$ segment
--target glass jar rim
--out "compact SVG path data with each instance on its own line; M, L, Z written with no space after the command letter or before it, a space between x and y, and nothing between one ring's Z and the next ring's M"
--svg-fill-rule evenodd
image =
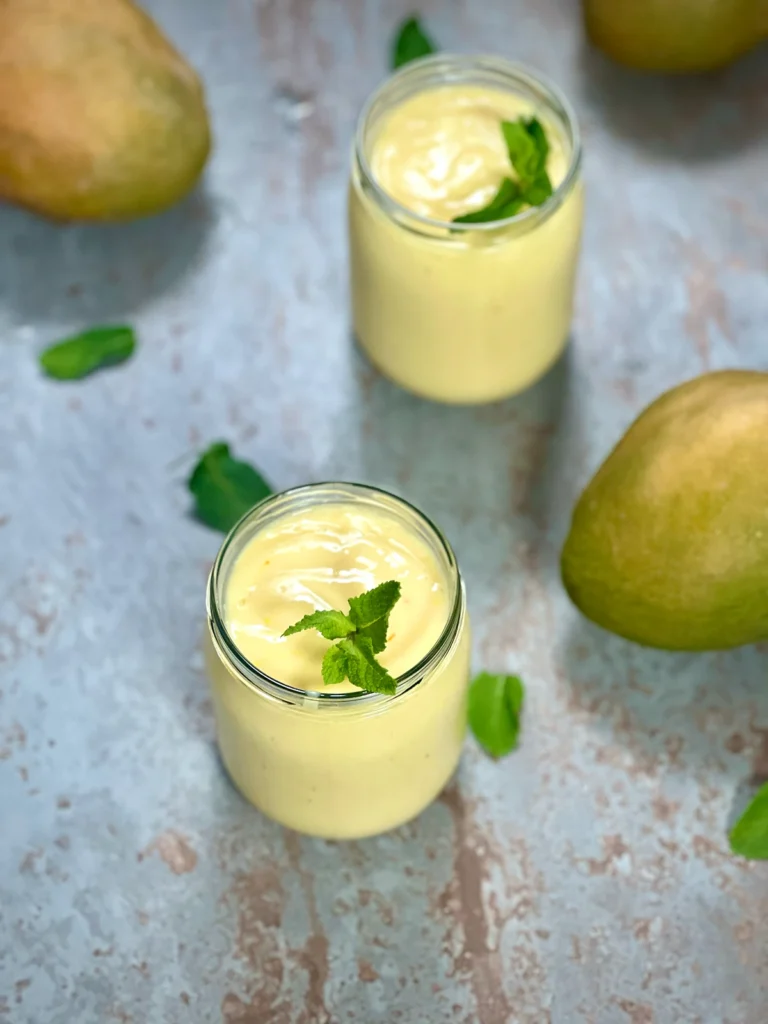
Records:
M326 481L295 487L269 496L250 509L231 529L222 543L209 575L206 597L206 606L208 625L217 655L235 670L238 680L253 690L295 704L317 703L327 706L343 707L387 704L408 692L425 678L450 650L456 641L465 613L465 593L463 581L452 547L440 529L423 513L408 501L383 489L370 485L338 481ZM350 501L362 498L398 507L417 520L437 543L455 584L453 601L444 627L435 643L416 665L397 678L396 693L388 695L357 690L335 693L319 690L310 691L292 686L265 673L244 656L230 635L220 609L221 577L225 558L233 543L244 529L280 504L286 504L286 514L307 506L306 500L324 492L328 494L336 493Z
M354 157L366 183L372 188L379 203L385 210L431 231L447 229L458 235L475 232L488 232L513 224L530 228L546 219L558 209L575 184L581 167L582 153L581 135L574 110L564 93L548 77L525 64L498 56L449 53L439 53L411 61L386 78L367 98L358 116L354 138ZM410 80L424 79L424 88L440 85L440 75L445 76L442 85L461 80L456 75L474 72L496 75L536 88L540 93L540 97L558 117L567 131L571 147L568 169L563 179L543 204L522 210L511 217L479 223L456 223L418 214L390 195L376 179L365 151L365 132L368 120L376 104Z

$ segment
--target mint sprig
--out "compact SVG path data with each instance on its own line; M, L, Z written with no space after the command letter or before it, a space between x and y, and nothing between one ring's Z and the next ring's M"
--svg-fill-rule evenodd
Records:
M517 180L504 178L497 193L486 206L476 211L454 218L453 223L482 223L506 219L515 215L524 205L537 206L542 204L552 195L553 189L546 168L546 163L549 152L549 145L544 128L536 118L526 119L522 117L516 121L501 121L501 129L507 148L511 164L515 171Z
M750 859L768 859L768 783L765 783L757 792L730 833L730 845L733 852Z
M520 729L520 720L524 699L524 685L518 676L495 674L483 672L474 679L469 689L469 724L478 742L493 757L498 758L510 753L517 746Z
M323 610L310 613L286 629L282 635L286 637L314 628L326 639L339 641L329 648L324 657L321 670L324 683L331 686L347 679L355 686L368 692L390 694L396 693L396 681L374 656L385 650L390 613L401 596L401 584L391 579L349 601L349 614L336 610Z
M403 21L396 34L392 46L391 65L394 70L414 60L436 52L437 47L424 30L416 16L412 16Z
M71 380L80 379L103 367L112 366L126 361L134 353L136 341L133 329L128 326L116 325L96 327L64 339L50 346L41 353L39 359L42 368L48 376L60 380Z

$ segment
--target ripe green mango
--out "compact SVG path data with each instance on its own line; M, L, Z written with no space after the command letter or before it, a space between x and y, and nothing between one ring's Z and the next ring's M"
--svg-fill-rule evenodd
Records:
M126 0L0 0L0 197L53 218L67 220L123 220L153 213L174 203L194 185L206 161L211 144L201 82L148 15Z
M704 375L663 394L639 416L597 472L576 505L561 560L562 581L576 606L595 623L624 637L652 647L686 650L725 649L768 639L768 372L724 371Z
M725 65L753 47L768 36L768 5L765 0L582 0L585 23L590 39L617 62L642 70L662 72L696 72L709 70Z

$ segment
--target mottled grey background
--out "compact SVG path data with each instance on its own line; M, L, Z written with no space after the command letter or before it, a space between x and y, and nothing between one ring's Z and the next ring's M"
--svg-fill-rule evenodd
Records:
M589 203L573 345L547 381L517 400L476 410L441 408L409 397L378 377L349 344L343 193L353 117L383 73L391 30L411 4L378 0L154 0L148 5L206 79L217 147L202 189L167 216L121 228L55 227L12 209L0 210L0 823L0 1022L6 1023L436 1024L763 1024L768 1016L768 867L729 857L725 829L753 777L768 775L768 650L694 656L649 653L596 630L577 617L557 582L557 555L577 491L640 408L666 387L712 367L768 367L768 61L764 52L707 79L649 80L614 68L584 47L575 1L423 2L431 30L446 48L497 51L546 70L572 97L584 128ZM404 494L441 523L454 542L469 586L478 667L520 670L529 688L522 750L496 765L468 744L457 783L413 824L376 840L340 845L302 839L261 818L236 795L219 768L199 651L205 578L220 538L190 519L184 479L199 448L222 437L280 487L335 477L374 482ZM131 363L81 383L61 384L40 377L35 353L62 332L106 320L128 320L138 328L142 347Z

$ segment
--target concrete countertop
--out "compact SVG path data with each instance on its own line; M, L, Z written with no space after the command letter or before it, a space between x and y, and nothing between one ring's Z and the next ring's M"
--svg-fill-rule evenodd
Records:
M378 377L349 339L344 216L348 147L356 111L385 70L390 35L410 5L372 0L153 1L147 5L206 81L217 143L202 189L165 216L120 228L57 227L6 207L0 220L0 1023L65 1024L220 1022L227 1024L508 1024L765 1024L768 995L768 867L729 856L725 829L752 778L768 775L768 650L689 656L648 652L594 629L578 616L558 584L557 559L573 502L592 472L637 412L663 389L712 367L768 368L768 64L765 51L707 79L646 79L611 66L584 45L575 1L423 3L429 28L446 49L497 51L543 69L569 94L583 123L588 212L574 337L568 354L544 382L518 399L484 408L450 409L418 401ZM262 818L235 793L219 766L199 648L205 578L221 538L191 519L184 480L200 448L221 437L279 487L328 478L358 479L401 492L441 524L454 543L467 580L479 668L519 670L529 687L522 748L496 765L468 741L458 779L416 822L375 840L341 845L303 839ZM65 331L119 319L136 325L141 347L133 361L80 383L60 384L40 376L35 353Z

